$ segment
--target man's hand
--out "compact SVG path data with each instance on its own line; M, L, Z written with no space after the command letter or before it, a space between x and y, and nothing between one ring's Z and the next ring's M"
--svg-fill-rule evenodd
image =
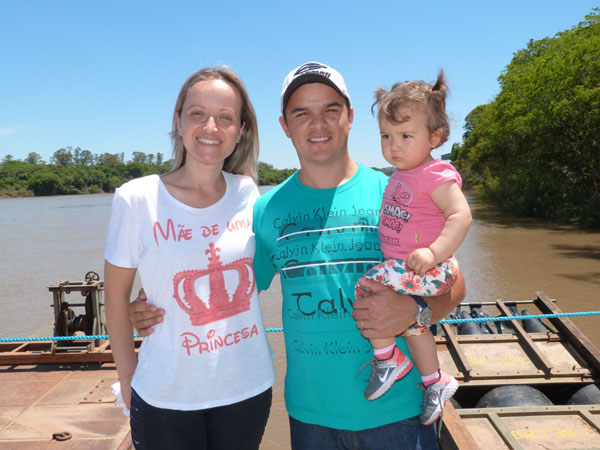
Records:
M356 299L353 305L354 309L353 316L363 336L368 339L383 338L400 335L409 327L415 323L415 317L418 310L418 306L413 299L405 295L400 294L381 284L372 280L361 278L359 281L360 285L370 290L372 295ZM407 301L402 301L401 297L405 297Z
M149 335L154 332L153 326L163 321L163 317L165 313L164 309L159 308L152 304L147 303L147 298L143 289L140 289L138 296L134 301L128 305L128 318L140 336L144 337Z
M369 339L376 338L385 338L402 334L406 329L414 324L418 307L415 301L407 295L400 294L373 280L361 278L359 282L361 286L368 288L373 294L367 297L357 298L353 305L354 309L353 316L359 329L364 337ZM433 297L426 297L425 301L429 304L432 310L432 323L441 320L457 306L466 297L466 290L463 276L461 272L451 290L441 295Z

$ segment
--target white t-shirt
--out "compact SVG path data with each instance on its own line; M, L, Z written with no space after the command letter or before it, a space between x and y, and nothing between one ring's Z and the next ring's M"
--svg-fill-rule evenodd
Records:
M138 357L138 363L131 385L146 402L156 407L183 410L196 410L236 403L261 393L273 385L275 377L271 352L266 336L256 288L253 266L255 243L252 227L252 207L259 195L257 187L250 178L223 172L227 186L225 195L216 203L206 208L193 208L172 197L157 174L133 180L120 187L114 195L105 252L105 259L117 267L137 268L149 302L165 309L164 321L154 327L154 333L144 339Z

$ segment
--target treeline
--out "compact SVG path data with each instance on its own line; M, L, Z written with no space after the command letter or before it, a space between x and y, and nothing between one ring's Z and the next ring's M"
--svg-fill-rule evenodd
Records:
M276 169L271 165L263 162L259 162L258 166L259 178L259 185L276 185L281 183L296 171L296 169Z
M133 152L131 160L125 162L124 153L112 154L94 154L90 151L79 148L66 147L56 151L47 164L38 153L32 152L23 160L17 160L7 154L0 163L0 195L9 196L39 196L73 194L110 193L124 183L132 179L151 174L169 172L172 161L165 161L162 154L146 154L142 152ZM259 162L259 185L277 185L293 173L295 169L276 170L272 165Z
M453 145L451 158L468 182L476 188L482 200L519 215L568 222L591 228L600 228L600 9L595 9L580 25L551 37L529 42L526 48L518 51L500 76L500 92L490 103L478 106L467 115L462 144Z
M0 194L11 196L82 194L112 192L123 183L131 179L154 173L166 173L170 167L170 161L163 161L163 156L160 152L156 155L134 152L132 160L125 162L123 153L117 154L106 153L98 155L94 154L88 150L82 150L78 148L66 147L55 151L48 164L44 162L38 153L32 152L22 161L14 159L11 155L7 155L0 164Z

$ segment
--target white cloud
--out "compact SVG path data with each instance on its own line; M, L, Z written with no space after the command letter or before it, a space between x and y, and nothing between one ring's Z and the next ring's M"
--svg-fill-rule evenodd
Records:
M20 126L17 126L15 127L0 127L0 137L10 136L11 135L16 133L25 127Z

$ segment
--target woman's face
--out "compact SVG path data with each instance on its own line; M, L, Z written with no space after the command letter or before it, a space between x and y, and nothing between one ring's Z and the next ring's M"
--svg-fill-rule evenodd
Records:
M197 83L189 89L181 112L177 118L178 130L183 140L184 146L187 151L186 164L195 163L207 166L218 166L219 170L222 168L224 160L232 154L241 137L244 125L241 121L242 100L237 91L229 84L222 80L205 80Z

